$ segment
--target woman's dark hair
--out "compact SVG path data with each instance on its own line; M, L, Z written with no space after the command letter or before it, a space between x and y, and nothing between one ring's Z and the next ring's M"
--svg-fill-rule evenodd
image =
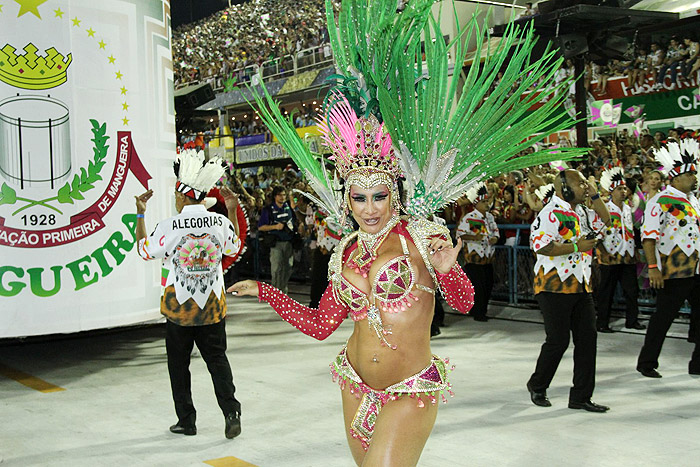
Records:
M511 201L515 201L515 191L513 186L511 185L506 185L504 188L504 192L506 192L510 193L511 197Z

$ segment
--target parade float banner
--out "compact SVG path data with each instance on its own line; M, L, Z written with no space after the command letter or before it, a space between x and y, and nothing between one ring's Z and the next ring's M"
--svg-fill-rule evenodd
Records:
M175 136L171 47L169 40L170 9L168 0L128 0L108 2L81 0L15 0L0 3L0 158L0 338L72 332L133 324L159 319L159 264L144 263L135 252L135 196L152 187L157 193L146 214L148 228L152 230L156 221L171 215L174 178L172 172Z

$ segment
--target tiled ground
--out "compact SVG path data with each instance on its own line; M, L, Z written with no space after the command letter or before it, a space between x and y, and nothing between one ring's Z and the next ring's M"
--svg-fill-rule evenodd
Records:
M329 380L328 365L352 330L348 321L328 340L317 343L286 324L265 305L250 299L232 299L228 320L229 356L243 410L243 434L231 441L223 437L223 422L204 363L198 356L192 361L193 391L198 411L198 436L188 437L173 435L166 429L175 421L168 382L162 325L41 342L0 343L0 367L15 369L65 389L44 394L0 375L0 459L3 466L204 466L206 461L227 458L210 465L248 465L234 459L260 466L353 466L343 433L338 388ZM700 466L700 378L687 375L687 362L693 347L681 338L667 339L662 355L660 381L643 378L633 368L644 335L629 333L599 334L597 388L593 400L612 406L608 414L591 414L566 408L572 369L571 350L566 353L549 393L554 406L548 409L531 405L525 387L544 335L538 311L493 306L490 313L499 317L483 324L461 316L447 314L448 327L433 342L434 353L451 358L458 368L451 374L456 396L442 408L421 460L421 466ZM681 337L688 325L674 325L674 334Z

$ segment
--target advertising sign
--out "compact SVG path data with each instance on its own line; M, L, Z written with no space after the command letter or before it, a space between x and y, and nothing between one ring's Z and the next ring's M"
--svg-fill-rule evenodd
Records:
M0 164L0 338L70 332L138 323L159 318L158 265L145 264L135 252L135 195L153 187L159 200L149 207L147 224L151 229L158 219L170 215L173 181L172 168L175 140L168 0L142 0L99 2L83 0L17 0L0 5Z

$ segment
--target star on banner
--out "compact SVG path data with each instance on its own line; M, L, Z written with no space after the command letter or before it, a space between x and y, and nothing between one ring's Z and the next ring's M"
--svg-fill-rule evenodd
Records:
M128 108L129 106L125 101L122 105L123 110L128 111Z
M55 11L54 9L55 16L62 19L63 17L64 12L59 8L58 7Z
M86 32L87 32L89 37L94 37L95 33L95 31L91 28L87 29Z
M73 26L78 27L79 27L81 20L78 19L77 16L73 19L72 20Z
M122 95L126 95L127 91L127 90L123 85L120 90Z
M48 0L16 0L14 1L20 5L20 9L17 17L20 17L27 13L33 13L37 18L41 19L41 17L38 10L38 6L46 2Z
M128 126L129 120L125 117L121 120L123 121L123 125Z
M106 47L106 43L102 40L101 40L98 42L99 46L100 49L104 49Z
M114 64L116 60L116 58L112 56L111 54L108 58L110 64Z
M116 79L121 80L123 75L120 71L117 71L116 73L115 71Z

